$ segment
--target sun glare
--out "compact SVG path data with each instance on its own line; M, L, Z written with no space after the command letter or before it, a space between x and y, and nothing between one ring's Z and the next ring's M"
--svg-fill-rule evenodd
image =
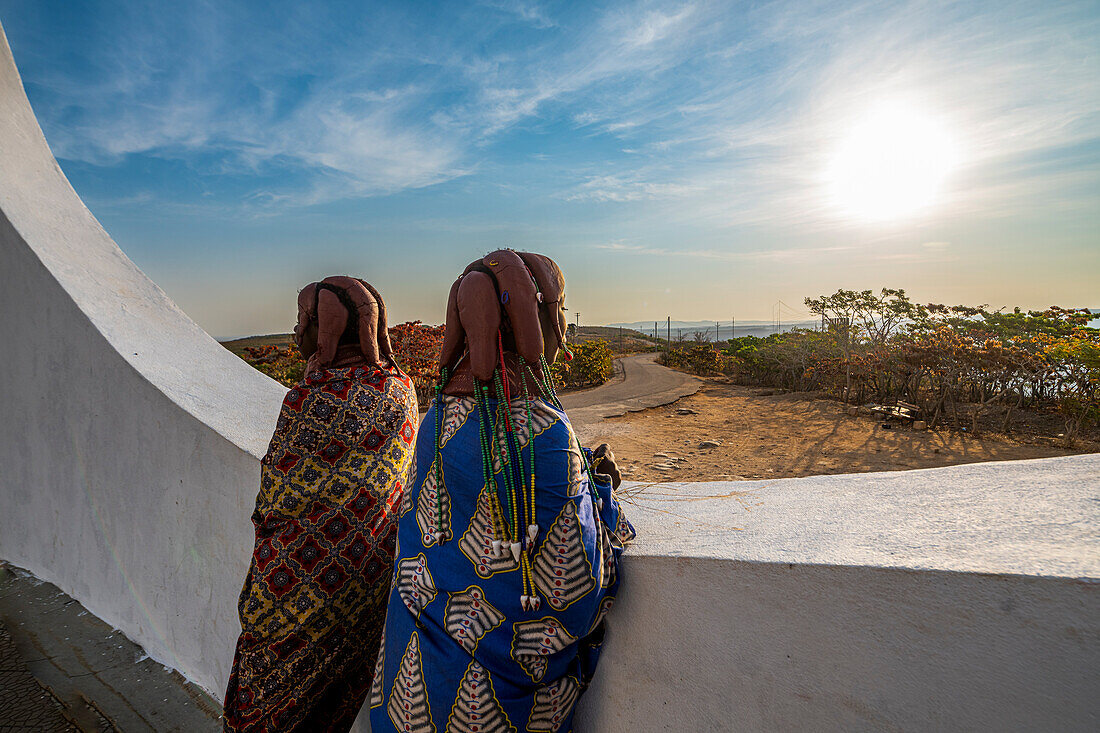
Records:
M827 178L835 204L847 215L870 221L886 221L906 218L919 213L936 203L944 183L956 164L956 146L942 120L910 105L893 104L877 108L861 118L853 125L830 161Z

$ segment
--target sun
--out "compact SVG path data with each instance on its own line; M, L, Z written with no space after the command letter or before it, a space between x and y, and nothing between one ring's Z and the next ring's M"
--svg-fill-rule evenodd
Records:
M908 218L923 212L936 203L946 181L957 164L956 145L943 119L912 105L896 103L880 106L861 116L849 130L829 162L826 178L835 205L846 215L868 221L893 221Z

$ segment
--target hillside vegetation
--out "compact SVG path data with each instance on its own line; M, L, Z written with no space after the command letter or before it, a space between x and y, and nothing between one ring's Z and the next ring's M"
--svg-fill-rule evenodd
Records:
M803 392L822 391L849 403L903 406L908 415L927 421L930 427L944 424L973 433L985 428L1008 432L1024 414L1054 414L1062 419L1062 438L1067 445L1100 423L1100 330L1085 326L1091 317L1088 311L1052 307L1044 311L990 310L985 306L918 305L901 290L884 289L880 293L844 291L804 301L811 311L824 317L825 330L799 329L762 338L747 336L715 344L702 341L672 343L660 357L664 364L700 374L728 374L741 384L762 385Z
M572 389L596 386L606 381L613 373L612 361L614 354L611 344L600 335L613 329L617 338L619 329L587 327L571 328L569 340L573 356L569 361L563 351L551 369L559 389ZM414 321L391 327L389 332L396 359L402 368L414 380L421 404L426 404L438 377L438 362L445 326L433 326ZM224 342L223 345L255 368L289 387L302 380L305 364L290 334L274 334L265 336L255 336ZM634 348L639 342L652 351L652 342L637 338L630 331L624 331L623 343Z

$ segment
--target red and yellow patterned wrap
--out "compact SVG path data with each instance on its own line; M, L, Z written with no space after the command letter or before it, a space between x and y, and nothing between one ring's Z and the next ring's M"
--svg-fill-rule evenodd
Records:
M287 393L268 452L261 462L261 486L252 520L255 526L255 549L238 605L242 627L225 701L225 728L234 731L346 730L350 727L369 689L392 576L397 528L397 510L414 471L413 452L418 414L415 390L409 378L398 369L380 370L370 367L317 370Z

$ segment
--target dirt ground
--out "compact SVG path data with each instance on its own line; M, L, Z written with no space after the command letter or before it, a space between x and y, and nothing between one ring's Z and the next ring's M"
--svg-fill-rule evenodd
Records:
M1054 437L984 434L977 437L945 429L915 431L906 424L895 421L884 423L865 413L852 417L841 402L805 394L776 394L774 390L736 385L710 378L700 392L670 405L603 420L584 431L587 444L610 443L626 480L659 481L739 480L926 468L986 461L1028 459L1100 451L1100 443L1084 440L1073 450L1062 448ZM701 448L703 440L721 443L717 447Z

